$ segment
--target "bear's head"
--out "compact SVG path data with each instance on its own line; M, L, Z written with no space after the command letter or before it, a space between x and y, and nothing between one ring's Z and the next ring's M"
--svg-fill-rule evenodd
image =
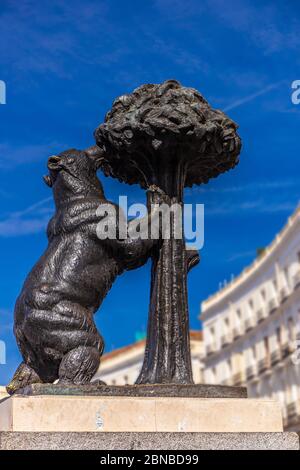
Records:
M100 165L101 155L99 158L88 151L81 151L74 149L70 149L60 153L60 154L49 157L48 162L49 175L44 176L44 180L48 186L52 187L56 204L63 203L80 196L96 196L102 198L104 197L103 188L101 183L97 177L96 172Z

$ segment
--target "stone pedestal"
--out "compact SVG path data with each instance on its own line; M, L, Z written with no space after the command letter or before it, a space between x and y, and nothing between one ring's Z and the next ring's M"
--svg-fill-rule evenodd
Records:
M17 395L0 402L0 431L29 432L164 432L174 433L179 432L210 432L214 433L239 432L283 432L281 412L279 404L272 400L220 398L216 399L204 398L150 397L66 396L23 396Z
M57 433L0 432L0 450L93 450L104 451L119 450L123 451L130 450L158 451L163 450L177 451L226 450L299 450L299 436L295 433L177 433L133 433L121 432L115 433L111 432L107 433L100 432L96 433L72 432Z
M189 390L184 386L173 387L165 386L149 386L111 388L104 386L92 385L85 388L85 396L81 387L67 387L47 385L36 385L24 389L20 394L0 400L0 449L96 449L101 450L124 449L164 450L239 449L299 449L299 439L296 433L283 433L280 405L276 401L257 399L245 399L245 389L207 386L196 386ZM221 391L228 398L220 397Z

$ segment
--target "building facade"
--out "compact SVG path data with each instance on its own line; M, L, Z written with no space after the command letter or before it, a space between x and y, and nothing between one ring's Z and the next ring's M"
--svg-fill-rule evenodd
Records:
M7 391L6 393L6 388L4 386L0 386L0 400L8 396Z
M103 355L98 373L95 376L93 380L101 380L110 385L117 385L134 384L138 376L141 369L144 355L145 345L145 339L132 344ZM195 383L201 383L203 380L203 349L202 332L198 331L190 331L191 345L191 351L193 375Z
M300 431L300 260L300 207L288 220L287 224L260 256L233 281L202 303L201 312L204 334L204 383L232 385L247 385L249 397L270 397L280 401L282 407L285 429Z

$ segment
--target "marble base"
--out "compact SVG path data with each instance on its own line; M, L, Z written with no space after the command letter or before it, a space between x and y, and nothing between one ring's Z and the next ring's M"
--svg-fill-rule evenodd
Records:
M117 450L189 450L193 451L210 450L299 450L299 436L295 433L181 433L102 433L58 433L42 433L0 432L0 450L102 450L106 451Z
M280 404L274 401L258 399L220 398L146 397L76 396L47 395L41 396L29 396L15 395L0 402L0 431L31 432L108 432L141 432L169 432L173 433L182 432L190 433L195 432L199 433L206 432L216 433L237 432L283 432Z

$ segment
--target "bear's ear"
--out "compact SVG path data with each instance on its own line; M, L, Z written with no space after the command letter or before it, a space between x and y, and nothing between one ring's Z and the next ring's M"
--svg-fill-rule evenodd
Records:
M86 149L85 152L88 156L93 162L95 166L96 169L100 169L105 159L105 149L96 145Z
M52 187L53 183L52 184L52 180L50 176L51 175L46 175L42 177L44 178L43 179L46 184L50 187Z

